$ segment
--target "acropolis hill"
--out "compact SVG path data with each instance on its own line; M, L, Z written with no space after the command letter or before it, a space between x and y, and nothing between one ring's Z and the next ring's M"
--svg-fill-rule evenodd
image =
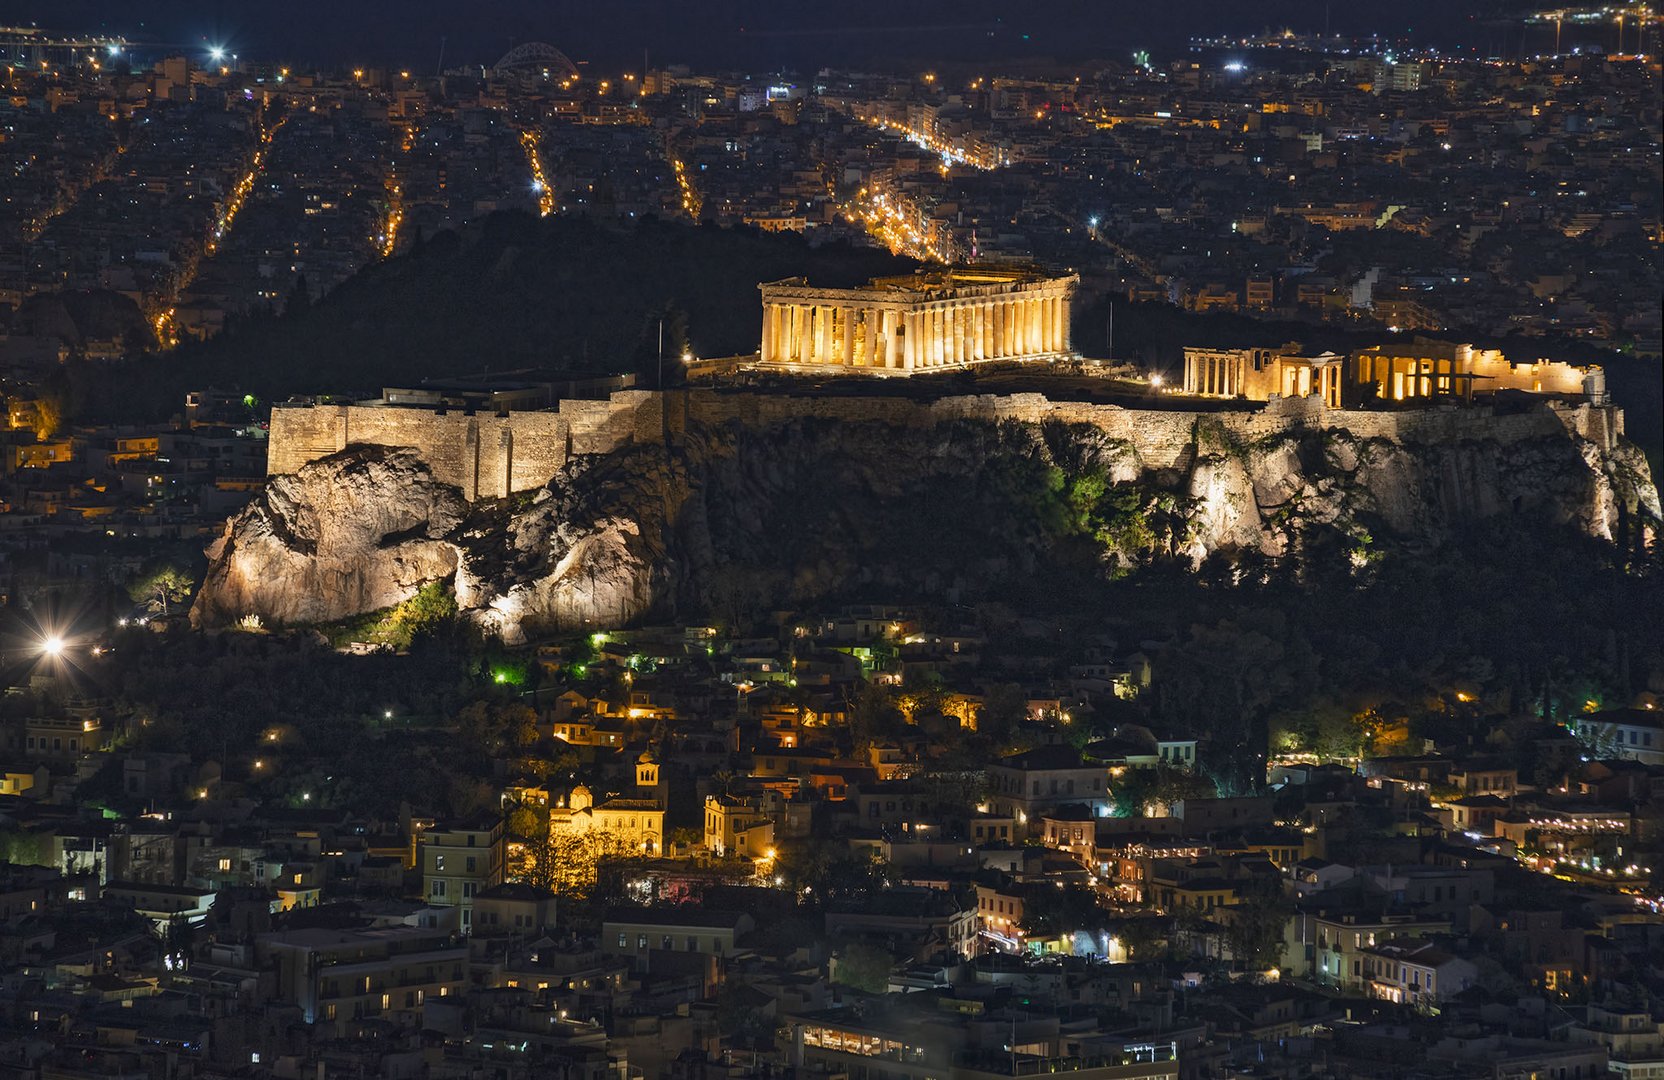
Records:
M613 392L601 400L567 398L548 408L290 404L272 410L268 488L218 538L192 620L209 627L256 615L269 624L327 623L400 603L429 581L449 582L461 609L484 630L514 642L536 632L759 604L776 607L853 594L926 595L966 602L1084 547L1113 575L1153 560L1313 557L1360 568L1396 544L1426 550L1470 523L1499 515L1570 527L1626 547L1646 542L1659 522L1659 500L1642 454L1624 438L1622 410L1608 402L1599 370L1555 364L1510 365L1498 355L1437 342L1363 351L1351 358L1286 350L1189 351L1184 395L1147 391L1110 404L1052 368L1068 347L1066 286L1013 280L853 295L764 288L765 302L792 308L764 319L774 336L747 365L783 371L770 381ZM1020 392L955 394L924 368L977 366L976 343L1017 340L1038 360ZM840 375L870 359L886 365L855 394L802 374L806 364ZM1091 497L1088 533L1057 507Z
M1215 554L1333 550L1343 559L1396 539L1434 544L1465 522L1500 514L1571 525L1593 536L1628 542L1660 512L1643 456L1623 438L1621 409L1608 405L1548 401L1505 414L1483 406L1396 411L1336 410L1316 398L1282 399L1253 410L1209 412L1128 408L1030 395L945 397L934 401L701 388L615 393L607 401L564 401L552 411L484 415L377 406L299 406L274 409L269 490L225 527L192 617L201 626L223 625L252 614L273 625L329 622L401 602L427 581L453 579L458 602L482 627L514 640L541 629L618 623L659 611L709 611L735 594L777 595L786 604L862 589L922 590L972 600L986 581L1046 559L1047 538L1023 506L1051 469L1069 480L1089 471L1181 508L1186 525L1165 542L1194 565ZM1132 549L1105 554L1122 568L1154 555Z

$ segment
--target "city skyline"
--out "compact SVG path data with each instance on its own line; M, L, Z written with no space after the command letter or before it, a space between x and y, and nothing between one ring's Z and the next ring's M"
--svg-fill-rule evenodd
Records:
M19 1080L543 1080L1662 1080L1664 1044L1664 109L1658 16L1645 6L1527 12L1465 6L950 4L532 6L152 4L129 6L64 0L48 32L0 26L0 1071Z
M629 4L529 10L510 0L471 5L465 13L439 0L403 5L399 18L308 0L284 7L283 13L185 0L147 5L143 12L98 0L55 2L14 8L13 21L53 30L81 29L157 42L158 47L219 47L265 61L409 67L430 75L443 66L489 65L518 43L546 40L598 70L637 66L644 51L652 62L812 72L822 66L1008 63L1122 60L1136 50L1151 50L1164 61L1179 58L1199 28L1242 36L1291 28L1299 33L1371 37L1449 51L1545 49L1553 42L1553 29L1526 35L1518 13L1488 3L1399 5L1389 12L1320 0L1285 0L1246 11L1218 0L1185 0L1156 12L1069 0L1018 12L991 0L842 5L835 9L805 9L735 0L716 5L688 5L675 0L633 0ZM1600 44L1601 34L1583 34L1586 44Z

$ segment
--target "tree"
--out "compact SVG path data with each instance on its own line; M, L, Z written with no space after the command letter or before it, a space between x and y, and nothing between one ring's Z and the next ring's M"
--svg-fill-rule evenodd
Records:
M986 695L978 720L978 732L994 744L1002 747L1009 744L1019 725L1027 716L1027 696L1017 684L1006 683L995 687Z
M897 732L906 724L889 688L875 682L862 683L854 697L847 701L850 733L858 752L864 752L866 747Z
M832 967L832 982L869 993L882 994L888 990L889 975L897 960L891 953L876 946L861 942L853 942L844 946L834 957Z
M512 835L529 838L534 838L548 831L547 815L540 815L530 807L520 806L510 812L507 819L507 831Z
M164 615L169 612L171 603L178 603L188 599L195 584L194 579L185 571L172 563L164 563L157 566L133 582L129 587L129 594L136 603L155 603Z
M525 877L530 884L558 895L573 897L587 897L597 884L599 865L602 859L639 854L617 834L599 829L581 831L546 829L528 845L530 860Z
M49 395L43 395L35 401L34 420L34 428L37 439L46 440L56 433L62 422L62 405L56 398Z
M1249 970L1261 971L1278 966L1282 954L1287 926L1293 914L1293 906L1273 885L1254 892L1241 903L1229 909L1230 919L1226 929L1226 940L1234 958Z

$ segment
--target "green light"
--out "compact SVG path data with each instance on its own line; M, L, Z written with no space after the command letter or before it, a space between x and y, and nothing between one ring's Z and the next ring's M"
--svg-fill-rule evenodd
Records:
M604 644L607 639L605 633L597 632L590 635L590 642L594 647L598 647Z
M253 408L257 403L257 398L252 394L246 394L243 398L243 404L247 407Z
M508 675L504 672L499 671L494 674L494 681L499 684L503 684L508 682Z

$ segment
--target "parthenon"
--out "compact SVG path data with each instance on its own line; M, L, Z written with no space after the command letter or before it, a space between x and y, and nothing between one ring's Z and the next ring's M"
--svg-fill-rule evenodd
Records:
M1070 355L1070 300L1079 281L1076 275L1050 276L1035 270L978 267L927 271L905 276L877 278L863 286L847 289L815 288L800 277L762 284L763 327L759 358L762 363L803 369L830 368L884 375L905 375L987 362L1055 359Z

